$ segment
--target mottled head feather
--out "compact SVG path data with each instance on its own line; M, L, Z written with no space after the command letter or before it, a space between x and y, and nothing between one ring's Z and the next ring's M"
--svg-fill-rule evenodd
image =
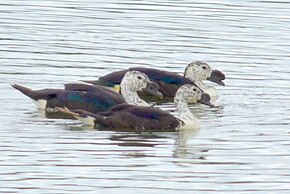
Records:
M128 90L130 87L130 90L135 91L141 91L146 88L148 82L150 81L146 74L143 73L138 71L128 71L124 76L121 82L121 91L125 86Z
M177 101L181 101L185 103L187 103L193 99L198 100L201 98L202 92L198 87L190 84L186 84L182 86L177 90L174 100L175 102Z
M195 82L196 83L200 81L207 80L214 82L220 85L225 85L223 82L224 79L225 81L225 76L222 72L217 70L213 70L207 63L200 61L194 61L187 66L185 70L184 77L185 77Z
M195 61L191 63L186 67L184 75L185 77L193 81L200 81L205 80L209 78L212 72L212 68L206 63L201 61Z

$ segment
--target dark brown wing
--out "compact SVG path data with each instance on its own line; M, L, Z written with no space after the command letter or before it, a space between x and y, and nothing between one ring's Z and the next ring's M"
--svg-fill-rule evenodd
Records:
M51 96L47 100L47 106L51 108L60 107L65 107L72 110L76 109L80 109L95 113L106 111L110 109L112 107L118 104L125 103L125 101L123 97L119 94L115 92L107 90L106 91L100 90L100 92L74 91L66 90L64 91L59 93L55 96Z
M175 131L178 126L180 125L181 121L170 114L158 108L152 107L135 106L135 105L122 104L114 107L110 110L106 112L98 114L96 117L96 123L101 127L115 129L141 130L144 131Z
M124 76L129 70L128 69L126 70L122 70L111 73L99 78L99 80L84 81L84 82L89 83L96 85L100 85L110 87L114 87L116 85L120 85L121 82Z
M132 70L134 70L139 71L144 73L148 76L150 80L156 82L159 86L159 91L166 97L174 97L175 94L177 90L181 85L188 84L195 84L192 81L174 72L165 71L152 68L148 68L134 67L136 68L132 68L125 70L117 71L106 75L100 78L96 81L87 81L87 82L99 85L107 86L112 87L120 84L122 79L127 71ZM138 93L142 96L148 96L149 94L145 92L141 92L143 93Z

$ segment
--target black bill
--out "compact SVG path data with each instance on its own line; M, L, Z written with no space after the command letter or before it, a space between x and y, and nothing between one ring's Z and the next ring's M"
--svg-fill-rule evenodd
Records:
M208 80L223 86L225 86L225 83L222 81L225 80L225 76L222 72L217 70L213 70L209 78L208 79Z
M147 83L147 87L144 89L143 90L147 93L153 96L157 96L158 98L162 99L163 97L162 93L158 91L159 87L159 85L157 83L150 81Z
M200 96L202 97L198 100L197 101L202 104L212 107L216 107L210 102L211 99L209 95L205 93L204 93Z

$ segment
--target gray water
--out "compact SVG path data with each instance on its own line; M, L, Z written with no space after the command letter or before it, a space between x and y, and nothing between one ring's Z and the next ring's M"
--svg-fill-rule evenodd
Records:
M0 114L0 193L172 193L290 193L290 115L290 52L290 1L258 0L235 1L231 0L196 0L149 1L125 0L94 1L90 0L1 0L0 5L0 105L1 109ZM226 74L226 87L217 86L220 96L217 109L198 105L192 110L202 123L200 130L169 133L138 134L112 131L100 131L82 127L78 121L49 118L42 112L38 111L28 98L11 88L9 84L16 83L37 89L50 87L59 88L64 83L87 79L94 79L113 71L134 66L152 67L182 73L187 64L195 60L202 60Z

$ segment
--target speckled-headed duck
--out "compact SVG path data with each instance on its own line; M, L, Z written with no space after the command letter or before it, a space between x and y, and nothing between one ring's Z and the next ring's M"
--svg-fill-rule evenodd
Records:
M209 101L208 95L203 95L204 93L197 87L191 84L185 84L178 89L174 98L174 102L178 113L178 118L169 113L158 108L154 107L149 107L124 104L117 105L113 107L108 111L96 114L91 113L83 110L71 110L60 108L58 108L61 112L69 114L75 117L80 120L86 125L92 125L96 128L115 129L139 131L139 132L146 131L173 131L177 129L184 128L199 128L199 121L193 114L188 107L188 101L191 99L195 99L205 104L212 106L212 105Z
M220 71L212 69L207 63L200 61L196 61L189 64L186 68L183 76L176 73L157 69L140 67L132 68L127 69L114 72L101 77L97 80L93 81L85 81L83 82L91 83L95 85L101 85L109 87L113 87L118 88L115 86L119 85L125 73L131 70L136 70L144 73L148 76L150 80L156 82L159 86L159 91L166 97L174 97L177 90L181 85L186 84L191 84L196 85L206 93L208 92L211 97L217 96L217 92L214 87L209 86L202 82L204 80L208 80L224 86L225 75ZM147 93L142 95L148 95Z
M64 89L51 89L33 90L16 84L12 85L13 87L32 99L39 109L43 109L50 110L56 107L66 107L72 109L81 109L89 111L95 113L105 111L114 106L118 104L126 103L136 105L149 106L149 104L143 100L138 96L137 91L144 89L154 95L160 96L162 95L158 90L158 85L150 80L144 73L136 71L128 71L123 78L121 84L122 90L122 95L105 87L101 86L96 86L87 84L77 83L66 84Z

